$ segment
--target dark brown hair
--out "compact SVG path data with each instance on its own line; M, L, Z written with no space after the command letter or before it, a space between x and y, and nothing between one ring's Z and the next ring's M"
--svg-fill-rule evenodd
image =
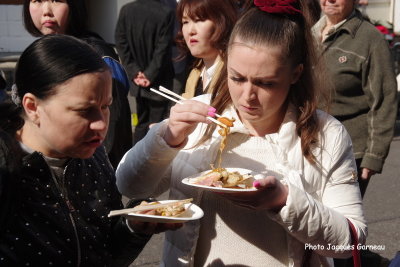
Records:
M210 20L215 24L214 31L211 37L211 45L220 51L222 56L226 49L231 31L237 19L237 10L235 4L230 0L180 0L178 4L176 13L178 22L180 23L180 29L178 32L175 40L180 51L179 59L183 58L190 53L183 36L182 30L182 18L186 9L188 13L187 15L191 18L197 18L201 20ZM197 65L198 61L193 64Z
M19 58L16 68L15 75L15 82L17 90L17 95L21 100L26 93L31 93L41 100L44 100L57 93L56 88L57 86L74 77L83 74L110 71L108 66L101 57L90 45L83 41L72 36L57 34L50 34L42 37L36 40L26 48ZM12 136L24 125L23 112L21 105L17 105L10 101L5 102L0 105L0 127Z
M246 12L237 23L232 32L228 46L228 50L227 54L229 58L229 50L233 42L240 41L252 46L280 46L282 50L282 58L289 61L294 66L301 64L303 65L303 71L297 83L292 85L287 99L296 107L299 115L297 121L296 130L297 134L301 139L301 146L304 157L312 164L316 163L312 150L318 143L318 135L320 128L316 113L317 107L322 100L325 104L329 102L329 96L320 90L320 78L315 76L315 72L322 73L315 69L316 51L314 41L310 31L310 26L308 18L301 14L297 15L273 14L262 11L255 7L253 7ZM218 111L223 111L226 107L232 103L227 84L227 71L225 67L219 78L213 92L212 97L211 106L215 107ZM216 127L213 125L208 127L205 135L200 142L201 143L209 138Z

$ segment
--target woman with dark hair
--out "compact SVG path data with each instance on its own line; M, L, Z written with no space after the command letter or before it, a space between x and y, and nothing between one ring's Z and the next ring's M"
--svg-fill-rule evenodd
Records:
M0 266L109 266L113 264L120 266L128 266L146 243L150 236L131 233L124 221L117 218L107 218L108 211L122 208L121 196L115 185L114 171L109 162L102 143L107 131L109 119L109 107L113 100L111 90L111 74L107 65L91 46L81 40L65 35L48 35L33 42L22 54L17 64L15 76L15 84L12 90L12 101L4 101L0 105Z
M117 169L117 186L122 193L131 197L155 196L170 188L170 199L190 197L203 209L205 215L201 220L185 225L178 231L166 234L163 259L166 266L333 266L332 257L349 257L352 253L352 240L348 220L354 225L358 236L354 241L365 242L367 232L356 175L356 168L350 139L344 127L335 119L317 108L323 93L315 74L320 72L314 68L315 52L312 35L301 5L298 0L266 1L255 0L255 6L242 15L233 30L228 44L226 69L212 95L203 95L172 107L169 119L152 127L147 136L126 154ZM253 183L255 191L220 194L182 184L182 179L210 169L210 163L220 168L242 168L266 175ZM215 116L216 109L223 117L236 119L227 137L224 150L219 152L222 139L214 124L207 123L207 116Z
M116 53L113 48L109 45L97 34L88 30L86 25L88 15L86 10L85 1L67 0L56 1L44 0L24 0L23 11L24 24L27 31L34 36L41 36L49 34L65 34L74 36L83 40L90 44L104 59L111 69L113 80L113 103L110 108L110 126L105 141L105 145L110 161L115 168L119 161L127 150L132 147L132 138L131 115L129 104L127 97L130 85L130 83Z
M181 29L178 33L176 39L177 45L181 52L182 59L190 53L195 59L192 70L187 80L183 97L190 98L205 93L211 93L216 81L224 65L224 56L230 33L237 19L237 8L233 2L229 0L222 0L218 1L208 0L182 0L178 2L177 11L177 19L181 25Z

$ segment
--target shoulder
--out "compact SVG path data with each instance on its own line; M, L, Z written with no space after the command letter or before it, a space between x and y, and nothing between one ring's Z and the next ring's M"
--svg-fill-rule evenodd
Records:
M118 57L113 47L98 35L94 33L81 38L84 41L93 47L96 51L98 53L103 57L106 56L111 57L116 60L118 60Z
M317 115L318 121L320 125L320 138L321 146L326 149L333 148L339 146L345 146L352 145L351 139L346 129L342 123L332 116L321 110L317 110Z
M6 168L8 168L15 163L17 163L21 156L21 151L19 145L18 147L18 142L7 133L0 129L0 167L1 169Z

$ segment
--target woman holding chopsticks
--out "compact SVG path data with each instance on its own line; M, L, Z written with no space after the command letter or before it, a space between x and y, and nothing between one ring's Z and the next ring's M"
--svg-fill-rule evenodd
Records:
M144 197L155 196L170 188L170 199L180 199L191 197L205 211L202 220L186 224L176 232L166 233L163 260L164 266L220 266L231 265L256 266L333 266L333 257L345 258L352 255L354 243L365 241L367 231L357 179L355 163L350 139L345 129L337 120L316 108L322 91L313 71L314 48L308 22L303 12L300 1L293 0L260 2L256 0L253 7L244 14L233 29L228 45L226 66L216 89L212 95L205 95L173 106L169 119L154 126L146 137L126 154L117 168L117 185L122 194L132 197ZM222 157L222 168L243 168L260 173L267 173L265 177L254 182L255 191L247 192L218 194L183 184L182 179L210 169L210 165L217 162L221 138L214 123L209 123L207 117L215 117L217 110L222 116L235 119L234 125L230 130Z

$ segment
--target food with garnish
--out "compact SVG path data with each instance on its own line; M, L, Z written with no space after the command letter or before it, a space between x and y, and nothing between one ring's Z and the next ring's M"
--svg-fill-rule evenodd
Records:
M225 188L231 188L246 189L253 188L252 182L254 181L252 174L242 174L237 171L231 172L228 171L224 168L217 168L199 177L192 179L191 182L195 184L214 187Z
M165 203L161 204L161 203L157 201L153 202L149 202L143 201L137 206L134 208L141 208L141 211L137 211L136 213L150 215L162 216L171 217L176 217L181 215L186 211L185 204L189 203L194 199L187 199L179 201L174 201L170 203ZM147 209L143 209L147 207L149 208ZM151 207L154 206L155 208Z

